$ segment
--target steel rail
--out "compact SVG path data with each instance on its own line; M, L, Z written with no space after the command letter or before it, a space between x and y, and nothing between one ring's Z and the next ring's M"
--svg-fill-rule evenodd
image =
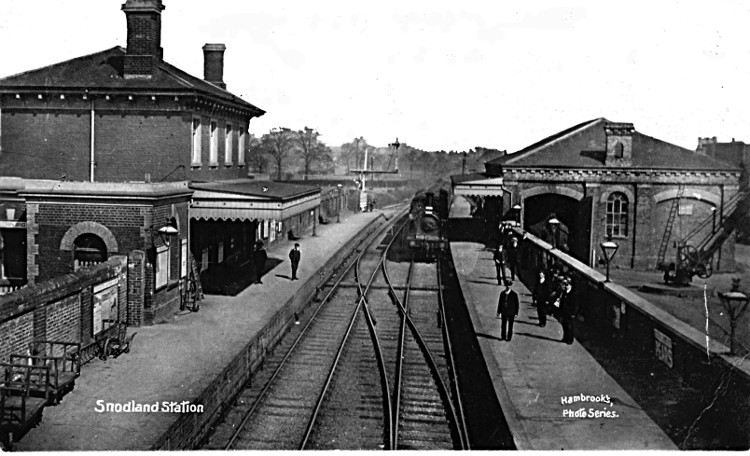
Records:
M459 420L450 395L450 391L445 384L432 354L416 326L406 312L401 301L392 288L391 294L396 304L412 331L414 337L420 347L428 360L428 364L436 379L438 388L443 394L449 410L449 420L453 425L457 435L460 435L459 424ZM387 273L387 267L383 263L384 275L387 283L392 287L392 283ZM460 449L465 449L463 440L459 439Z
M372 331L373 327L366 301L366 295L380 267L384 262L388 249L386 247L381 255L364 289L360 289L361 293L354 311L353 316L339 347L330 370L307 425L305 434L298 448L303 451L306 447L320 411L324 399L329 389L340 360L347 341L356 321L356 317L360 309L364 307L368 323ZM358 256L355 265L355 274L357 277L357 282L362 283L359 279L359 262L366 250L367 249L363 249L362 254ZM379 352L379 364L381 371L381 375L385 374L382 352ZM385 401L387 411L386 416L390 413L391 405L389 400ZM396 233L400 232L406 224L405 221ZM390 225L387 225L377 233L380 234ZM394 236L388 246L393 243ZM379 347L376 338L376 346Z
M439 255L436 261L437 267L438 289L438 296L440 316L442 324L443 339L446 347L446 356L451 377L454 395L453 395L458 411L458 416L460 425L458 428L460 440L462 440L464 449L470 450L471 446L465 416L463 404L460 393L461 390L457 374L451 341L449 337L450 333L445 312L445 301L443 296L443 292L441 272L441 255Z
M402 317L399 335L399 343L396 362L397 362L396 373L394 384L394 400L395 404L393 412L394 414L393 423L394 447L398 447L399 426L400 422L398 418L400 414L401 397L402 393L403 367L406 334L407 326L406 319ZM411 286L413 269L414 265L414 255L412 254L411 260L407 274L406 285L404 293L404 309L408 312L409 299L408 301Z
M346 275L357 263L366 251L366 247L359 252L354 262L351 262L340 275L330 290L315 309L308 321L302 329L288 350L286 354L255 400L251 408L244 414L241 422L224 448L224 450L228 450L232 447L249 420L260 405L283 368L307 332L322 308L331 298ZM384 227L365 238L359 245L368 245L374 241L390 224L386 223Z

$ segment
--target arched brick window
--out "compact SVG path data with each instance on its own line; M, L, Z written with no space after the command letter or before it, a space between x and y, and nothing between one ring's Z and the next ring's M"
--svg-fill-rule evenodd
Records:
M628 218L628 201L627 197L624 193L614 192L607 197L606 208L605 231L607 236L619 237L623 237L627 236Z
M615 146L614 150L614 154L615 158L623 158L624 156L624 146L623 144L618 142Z

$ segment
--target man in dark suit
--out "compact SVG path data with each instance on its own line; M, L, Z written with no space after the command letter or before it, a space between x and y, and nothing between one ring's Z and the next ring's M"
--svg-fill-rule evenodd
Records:
M497 277L498 285L502 285L506 278L505 271L505 254L504 249L502 244L499 244L495 251L493 255L493 260L495 264Z
M291 263L292 276L291 280L298 280L296 275L301 256L300 250L298 249L299 245L298 243L295 243L294 248L289 252L289 256Z
M550 283L547 279L544 272L540 270L532 295L533 304L536 306L539 323L540 328L546 326L547 304L550 293Z
M569 279L563 282L563 290L559 298L560 302L560 307L559 309L561 322L563 329L563 336L562 341L568 344L572 344L574 340L575 321L578 311L578 304L573 295L572 294L572 285Z
M501 339L510 341L512 337L512 330L515 316L517 316L519 311L519 302L518 295L515 291L511 289L512 281L507 279L505 282L505 289L500 294L497 310L497 317L502 317L501 326Z

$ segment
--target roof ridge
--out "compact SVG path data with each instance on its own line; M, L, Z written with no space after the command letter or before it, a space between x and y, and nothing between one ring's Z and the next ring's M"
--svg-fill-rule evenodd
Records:
M651 140L662 144L666 144L674 148L680 149L683 152L692 154L695 156L702 157L699 159L704 160L717 166L740 168L734 165L707 155L702 154L694 150L672 143L668 142L652 136L636 131L636 133Z
M525 152L523 152L505 161L505 164L511 164L516 161L526 157L537 152L542 148L547 147L571 136L576 133L578 133L583 130L590 127L594 124L601 121L607 121L607 119L603 117L599 117L578 125L563 135L556 137L555 136L567 130L566 128L560 132L554 134L541 141L531 149Z
M101 51L100 51L76 57L40 67L33 69L10 75L0 78L0 85L7 79L18 77L50 68L60 65L64 64L68 64L72 62L89 58L98 54L102 54L108 52L119 49L124 53L125 49L118 45Z

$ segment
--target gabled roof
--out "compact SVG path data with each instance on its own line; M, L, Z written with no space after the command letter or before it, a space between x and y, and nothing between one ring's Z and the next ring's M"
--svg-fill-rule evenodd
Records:
M504 156L486 163L487 172L491 174L500 173L502 168L522 167L587 168L606 168L604 161L606 154L606 138L604 125L611 122L604 118L599 118L579 124L550 136L515 153ZM632 147L632 169L664 169L689 170L739 171L736 167L715 159L699 154L694 151L674 145L634 131Z
M0 79L0 92L12 92L16 90L81 90L134 91L148 93L165 92L170 94L174 93L197 94L207 95L252 111L257 116L264 114L264 111L221 88L204 80L191 75L164 61L160 61L152 77L127 79L123 78L123 64L126 50L119 45L110 49Z
M199 190L221 193L284 200L292 199L321 192L319 187L268 181L257 181L246 179L242 180L213 182L209 183L191 183L189 187Z

